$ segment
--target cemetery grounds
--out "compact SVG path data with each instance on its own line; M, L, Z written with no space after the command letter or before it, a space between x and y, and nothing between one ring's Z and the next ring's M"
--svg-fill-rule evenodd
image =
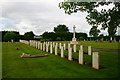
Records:
M100 69L98 70L91 67L92 62L91 59L91 55L90 57L87 53L87 49L84 49L84 60L85 64L78 64L78 62L76 61L70 61L66 58L62 58L58 55L51 54L48 52L42 51L25 44L18 42L13 42L15 43L9 42L3 42L1 43L2 45L2 78L118 78L118 53L114 52L110 52L99 50L92 50L92 52L99 52L100 64ZM105 42L86 41L81 41L76 45L78 46L82 45L88 47L86 46L91 46L94 48L100 48L105 49L118 50L118 42L113 43ZM30 54L49 54L49 56L36 58L22 58L19 56L23 53ZM73 52L73 57L75 60L78 59L78 52ZM69 43L69 41L55 41L53 42L64 43ZM64 55L67 56L67 51L68 50L64 51ZM16 50L16 45L18 46L19 50ZM58 50L59 55L60 54L60 50ZM76 49L79 50L79 47Z

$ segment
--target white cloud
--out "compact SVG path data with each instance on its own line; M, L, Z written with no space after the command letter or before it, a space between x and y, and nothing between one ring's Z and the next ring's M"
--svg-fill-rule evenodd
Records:
M87 22L85 18L87 14L87 13L84 12L84 13L81 12L75 13L71 15L65 14L63 10L58 7L58 3L64 1L58 0L38 0L26 0L22 1L22 0L18 2L17 0L3 0L2 3L0 3L2 6L2 14L1 19L2 17L2 22L6 20L7 26L6 24L3 28L2 26L2 30L16 30L20 32L20 34L23 34L28 31L32 31L37 35L39 35L46 31L53 31L54 27L55 27L60 24L64 24L67 25L71 32L73 29L73 25L76 25L76 31L79 32L83 32L88 33L91 27ZM10 20L14 22L15 23L10 22ZM1 31L1 27L0 29Z

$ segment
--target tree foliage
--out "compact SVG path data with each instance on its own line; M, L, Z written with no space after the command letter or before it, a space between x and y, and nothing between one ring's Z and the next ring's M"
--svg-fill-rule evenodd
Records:
M61 24L56 27L54 27L54 32L58 33L59 32L69 32L68 26L67 28L66 25L63 24L62 26Z
M73 37L73 33L69 32L60 32L62 33L58 32L60 33L49 32L45 32L42 34L43 38L44 39L48 39L54 41L58 40L65 41L71 41L71 40ZM76 33L76 38L79 39L79 37L84 37L82 38L87 39L87 34L85 33Z
M34 34L31 30L30 32L26 32L24 35L24 39L26 40L30 40L34 39Z
M120 14L119 16L120 12L120 2L112 2L114 3L110 2L69 2L66 1L59 3L60 10L62 7L65 11L65 13L70 14L75 13L79 11L83 12L87 12L88 14L86 17L88 23L93 26L97 26L98 28L98 25L102 25L102 29L101 27L102 30L108 29L108 33L110 36L115 35L117 28L120 27ZM97 7L106 5L110 5L108 4L112 4L115 6L111 9L107 9L109 10L103 9L100 11L97 10Z
M11 40L15 41L19 41L19 34L15 34L17 33L10 31L6 33L3 38L4 38L4 41L11 41Z
M99 28L98 30L96 26L93 26L90 30L89 34L91 35L89 36L97 37L99 34L100 32Z

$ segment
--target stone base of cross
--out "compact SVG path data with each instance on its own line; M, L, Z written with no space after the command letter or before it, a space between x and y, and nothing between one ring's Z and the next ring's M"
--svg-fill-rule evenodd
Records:
M71 40L70 44L78 44L78 41L77 43L76 38L72 38L72 42Z

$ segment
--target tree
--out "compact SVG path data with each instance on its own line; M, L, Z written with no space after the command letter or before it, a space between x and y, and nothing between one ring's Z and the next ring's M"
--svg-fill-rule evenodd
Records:
M98 30L96 26L93 26L90 30L89 35L95 37L97 37L99 35L100 31L99 28Z
M54 41L55 40L67 41L71 41L72 37L73 37L73 33L69 32L63 32L59 33L61 32L56 33L52 32L45 32L42 34L44 40L45 39L49 39L50 41L50 39ZM87 39L87 34L85 33L76 33L76 38L79 39L79 37L84 37L82 38Z
M115 35L117 28L120 27L120 14L119 16L120 10L120 3L118 2L113 2L115 3L109 2L99 2L101 1L97 2L69 2L66 1L59 3L60 10L62 7L65 11L65 13L70 14L78 12L78 11L87 12L88 14L86 17L87 21L90 25L95 26L102 25L102 28L100 29L104 30L108 28L108 32L109 36ZM115 6L111 9L107 9L109 10L102 9L101 11L98 11L96 8L100 6L109 5L109 4L113 4Z
M61 24L56 27L54 27L54 32L58 33L59 32L69 32L68 26L67 28L66 25L63 24L62 26Z
M19 41L19 35L11 31L7 32L4 36L4 41L11 41L11 40L15 41Z
M59 37L56 38L57 41L61 41L61 38Z
M24 35L24 39L26 40L30 40L34 39L34 35L35 36L33 32L31 30L30 32L26 32Z

